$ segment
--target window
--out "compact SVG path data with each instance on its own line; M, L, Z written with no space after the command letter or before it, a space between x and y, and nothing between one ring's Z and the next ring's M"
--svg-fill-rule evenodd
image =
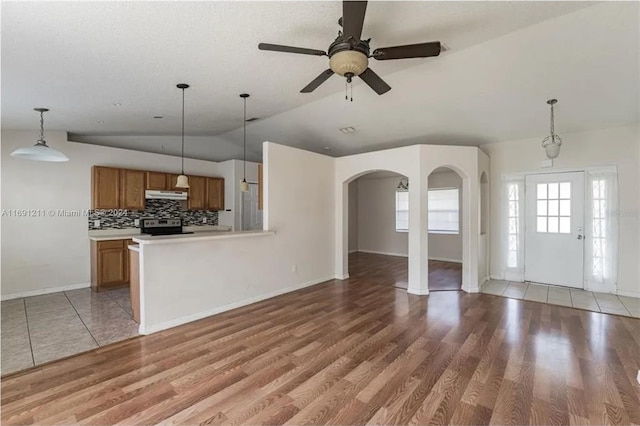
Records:
M432 233L455 234L459 234L459 224L460 220L459 213L459 191L456 187L452 189L434 189L428 190L428 232Z
M519 246L519 231L520 227L519 220L519 187L518 183L509 183L507 187L508 199L508 232L507 236L508 240L507 267L512 268L518 268Z
M606 254L608 250L607 245L607 231L608 227L607 220L607 188L606 181L602 179L594 179L592 182L592 231L592 276L597 277L601 279L606 273L608 267Z
M571 182L556 182L554 183L543 183L537 184L537 233L571 233Z
M404 190L397 190L396 193L396 232L407 232L409 224L409 195L408 191Z

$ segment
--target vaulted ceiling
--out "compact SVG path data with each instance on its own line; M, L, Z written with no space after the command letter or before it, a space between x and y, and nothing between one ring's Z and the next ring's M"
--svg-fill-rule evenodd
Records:
M548 123L547 98L558 97L557 126L559 131L577 131L638 121L639 7L638 3L536 2L369 2L363 37L372 37L372 47L440 40L449 49L438 58L377 62L370 64L394 89L380 97L358 81L353 88L353 103L344 100L344 81L335 76L310 95L298 91L328 66L326 58L259 51L256 44L266 42L324 49L336 37L341 8L340 2L2 2L2 127L6 129L37 129L38 122L34 107L49 107L45 128L71 132L73 140L178 155L181 95L175 84L185 82L192 86L186 93L187 157L217 160L240 157L242 140L242 103L237 94L249 92L248 116L261 118L247 126L250 158L260 159L260 142L269 140L336 156L417 142L473 145L546 134ZM357 131L344 135L338 128L352 126Z

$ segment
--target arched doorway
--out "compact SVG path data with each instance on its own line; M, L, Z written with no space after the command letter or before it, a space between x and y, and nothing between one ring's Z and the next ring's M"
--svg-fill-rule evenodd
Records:
M462 287L463 265L463 244L464 232L462 222L464 208L463 201L463 177L454 169L445 166L436 168L429 174L427 187L428 243L428 276L429 292L438 291L460 291Z
M347 202L348 206L347 224L348 232L348 271L350 282L356 284L363 282L391 286L406 290L408 286L408 227L409 223L408 180L405 176L391 171L374 171L360 175L349 182Z

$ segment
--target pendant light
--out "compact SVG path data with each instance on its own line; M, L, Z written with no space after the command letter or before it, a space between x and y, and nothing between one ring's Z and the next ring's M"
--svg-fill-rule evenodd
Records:
M69 158L64 154L48 146L44 138L44 128L43 113L49 111L47 108L34 108L34 110L40 113L40 135L35 145L24 148L20 148L12 152L11 156L35 161L56 162L64 162L69 161Z
M178 176L176 186L178 188L184 188L189 189L188 177L184 173L184 126L185 118L184 120L185 110L185 89L189 88L189 84L178 84L177 87L182 90L182 133L181 131L182 137L182 161L181 174Z
M562 143L562 140L559 135L556 135L554 131L554 105L558 102L557 99L551 99L546 102L551 106L550 129L550 135L545 138L542 142L542 146L545 150L546 156L550 159L554 159L558 157Z
M246 103L247 99L250 95L245 93L240 95L244 102L243 128L243 152L244 152L243 156L244 168L243 179L240 185L240 192L249 192L249 185L246 179Z

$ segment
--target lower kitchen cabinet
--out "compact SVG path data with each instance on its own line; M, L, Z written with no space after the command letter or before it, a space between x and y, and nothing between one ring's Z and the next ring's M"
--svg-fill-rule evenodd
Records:
M91 284L93 289L97 291L129 284L129 255L127 247L133 240L127 239L124 240L91 241Z

